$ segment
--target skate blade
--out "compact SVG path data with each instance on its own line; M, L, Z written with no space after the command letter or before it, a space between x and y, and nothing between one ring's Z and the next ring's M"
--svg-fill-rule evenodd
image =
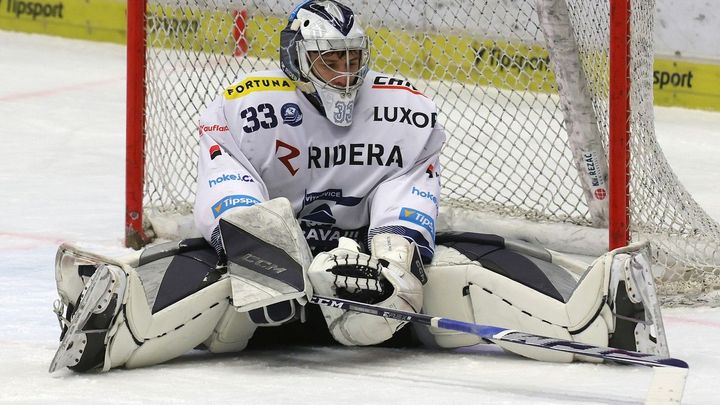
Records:
M57 370L63 368L73 366L79 363L81 357L87 341L86 334L82 333L70 334L66 333L65 337L52 360L49 369L49 373L52 373Z
M645 325L638 324L635 332L644 335L654 337L654 342L646 343L650 346L637 349L653 353L665 357L669 357L669 351L664 327L662 317L661 308L657 294L653 276L650 270L650 264L642 257L638 257L631 270L631 276L640 296L642 300L645 313Z
M52 373L56 370L78 364L82 355L85 345L87 341L86 332L82 330L90 316L95 313L101 313L106 309L111 299L102 299L105 297L111 297L115 287L112 274L110 270L102 271L97 270L89 282L77 309L73 315L67 331L60 345L51 362L48 373Z

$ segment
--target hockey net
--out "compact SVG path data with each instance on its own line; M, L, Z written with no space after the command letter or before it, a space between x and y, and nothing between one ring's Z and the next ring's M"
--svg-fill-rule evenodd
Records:
M357 12L372 41L372 68L407 79L436 102L449 137L443 152L442 208L438 228L474 230L539 242L551 249L596 256L608 249L607 188L609 107L609 0L528 0L514 1L490 0L344 1ZM146 48L145 91L144 126L144 176L140 179L128 178L143 187L142 209L129 207L127 216L142 220L144 233L167 238L194 234L190 217L194 196L199 115L203 107L242 72L277 68L279 36L295 0L230 1L216 0L176 1L148 1L145 9ZM720 303L714 292L720 287L720 228L688 194L671 170L654 136L652 94L653 28L654 0L633 0L631 12L630 106L630 230L633 240L651 240L660 290L667 303Z

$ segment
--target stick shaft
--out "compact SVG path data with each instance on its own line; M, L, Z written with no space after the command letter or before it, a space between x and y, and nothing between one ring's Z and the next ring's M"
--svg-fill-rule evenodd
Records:
M314 296L310 301L315 304L420 324L450 330L473 334L488 340L495 340L519 344L551 350L565 352L627 364L632 364L653 367L667 367L688 368L687 363L678 359L653 355L645 353L593 345L537 335L494 326L477 324L440 317L397 310L349 300L319 296Z

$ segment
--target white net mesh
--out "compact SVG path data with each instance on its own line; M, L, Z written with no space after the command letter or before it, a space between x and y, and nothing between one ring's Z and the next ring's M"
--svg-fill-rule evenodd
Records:
M443 153L443 205L543 222L565 222L587 227L593 223L570 149L553 71L534 1L473 0L377 1L344 1L357 12L372 41L371 67L386 73L406 77L421 91L436 101L449 137ZM277 60L279 36L295 0L233 1L148 1L145 211L151 216L190 213L194 196L198 116L203 107L241 72L279 67ZM662 294L676 302L695 303L720 286L720 227L698 206L672 173L654 137L652 101L652 64L653 0L634 0L632 15L632 102L631 223L634 239L651 239L655 253ZM567 6L599 132L607 146L608 110L608 1L569 0Z

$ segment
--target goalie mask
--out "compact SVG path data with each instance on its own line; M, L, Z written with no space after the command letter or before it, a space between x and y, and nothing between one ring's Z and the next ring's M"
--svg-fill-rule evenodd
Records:
M290 14L286 28L281 32L280 43L280 58L281 68L288 77L292 79L313 105L334 124L340 126L349 126L352 122L352 113L357 93L368 70L369 53L368 39L351 9L333 0L306 0L297 6Z

